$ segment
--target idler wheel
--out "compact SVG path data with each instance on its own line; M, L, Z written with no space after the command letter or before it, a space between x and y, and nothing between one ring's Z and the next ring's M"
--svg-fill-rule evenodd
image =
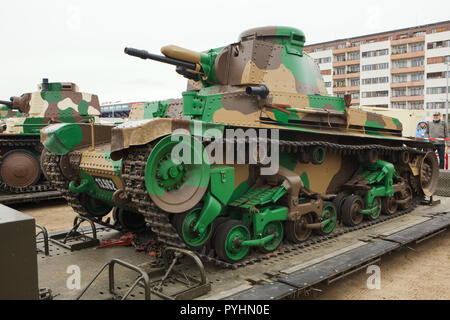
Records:
M30 151L23 149L8 151L3 157L3 159L0 170L1 179L8 185L12 187L21 188L29 187L37 182L41 175L40 163L36 156Z
M191 136L186 137L172 141L172 136L167 136L159 141L152 150L147 160L145 171L145 185L151 199L160 209L170 213L180 213L189 211L196 206L203 197L208 187L210 176L210 165L203 158L203 146ZM172 150L176 156L180 155L182 159L173 159Z
M423 192L426 196L430 196L433 194L437 187L439 175L438 161L436 156L434 152L428 152L420 161L420 186Z

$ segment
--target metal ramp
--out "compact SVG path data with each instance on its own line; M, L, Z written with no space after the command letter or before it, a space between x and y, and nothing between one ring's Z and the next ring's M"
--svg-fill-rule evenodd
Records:
M389 252L404 246L412 242L420 242L444 231L450 227L450 212L437 217L417 225L395 233L389 236L364 245L347 252L308 267L303 268L273 282L259 287L251 289L227 298L231 300L266 300L281 299L289 296L298 293L324 281L330 283L379 261L380 257Z

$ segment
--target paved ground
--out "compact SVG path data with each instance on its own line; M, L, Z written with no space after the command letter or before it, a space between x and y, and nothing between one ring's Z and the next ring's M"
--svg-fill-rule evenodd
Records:
M383 257L379 265L381 272L381 289L369 290L366 285L369 275L363 270L328 286L318 287L324 291L314 297L320 299L450 299L450 230L438 236L413 246L413 250L405 249L394 253L389 256ZM36 218L37 222L45 226L49 232L67 229L71 227L76 213L62 201L53 201L45 203L16 205L15 208Z

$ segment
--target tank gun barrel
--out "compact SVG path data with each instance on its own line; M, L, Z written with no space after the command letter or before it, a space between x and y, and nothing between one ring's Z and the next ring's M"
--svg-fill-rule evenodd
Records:
M157 61L177 66L193 70L196 70L197 65L194 63L181 60L168 57L154 54L148 52L148 51L144 50L126 47L124 51L128 55L137 57L143 59L148 59Z
M13 104L13 103L12 101L8 101L0 100L0 104L4 105L10 108L12 108Z

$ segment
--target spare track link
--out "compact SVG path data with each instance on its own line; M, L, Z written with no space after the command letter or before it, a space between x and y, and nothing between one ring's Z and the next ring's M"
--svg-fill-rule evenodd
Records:
M183 248L187 247L170 221L169 214L159 209L152 203L145 186L145 171L146 161L151 149L150 143L144 147L131 147L127 156L123 161L122 177L125 183L125 190L131 201L136 207L139 212L145 216L146 221L150 224L151 230L157 234L159 241L169 246L173 246ZM267 260L273 257L311 246L353 231L362 229L403 215L411 212L417 207L419 200L415 199L411 207L405 210L397 212L395 215L381 217L374 221L370 221L354 227L346 227L342 230L325 236L314 236L305 242L298 244L284 243L274 252L267 254L261 254L257 256L251 256L245 260L232 264L221 260L217 258L212 249L208 252L203 251L197 253L202 260L213 263L218 266L230 269L235 269L263 261ZM342 145L320 141L304 142L280 141L280 151L297 152L301 151L305 148L319 146L347 155L356 155L360 152L376 149L381 154L389 154L393 152L408 151L414 154L426 154L421 151L407 147L389 147L378 145Z
M27 137L23 138L20 136L5 136L0 138L0 146L9 148L13 149L26 147L31 148L38 150L41 148L40 137ZM56 190L48 181L42 181L38 184L23 188L13 187L8 185L4 182L0 180L0 191L11 193L29 193ZM0 167L1 165L3 157L0 155ZM37 199L40 195L36 195Z

